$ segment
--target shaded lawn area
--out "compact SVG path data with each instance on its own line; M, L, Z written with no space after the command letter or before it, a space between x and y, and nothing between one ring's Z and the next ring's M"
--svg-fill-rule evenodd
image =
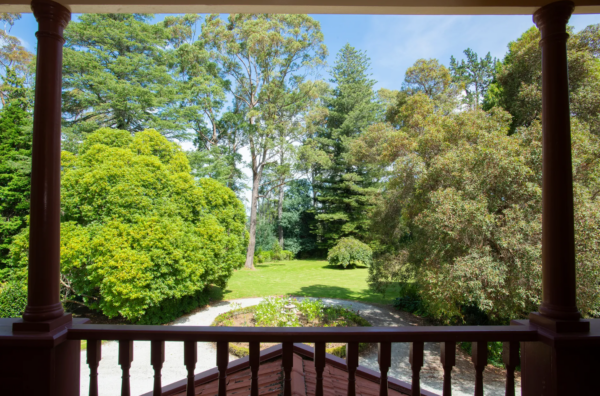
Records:
M211 293L211 300L229 300L241 298L270 296L275 295L287 295L344 299L364 302L390 304L393 298L398 296L398 286L390 287L385 297L369 289L367 282L368 272L368 267L344 268L329 265L327 261L313 260L293 260L267 263L255 265L256 270L239 270L234 273L225 290L213 286Z

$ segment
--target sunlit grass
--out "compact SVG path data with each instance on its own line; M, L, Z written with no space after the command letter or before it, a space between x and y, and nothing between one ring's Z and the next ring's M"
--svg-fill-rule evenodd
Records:
M256 264L256 270L242 270L236 271L230 280L225 290L213 287L211 295L213 300L229 300L241 298L283 295L304 296L342 299L374 303L390 303L394 297L398 297L398 287L391 287L385 296L370 290L367 283L368 267L346 268L329 266L327 261L313 260L294 260Z

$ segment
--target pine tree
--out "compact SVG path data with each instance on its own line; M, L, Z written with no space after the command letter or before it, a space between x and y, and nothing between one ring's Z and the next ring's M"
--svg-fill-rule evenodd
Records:
M369 78L370 61L366 54L346 44L337 55L330 82L335 85L330 96L325 101L328 112L326 125L317 131L316 141L318 149L325 153L331 160L329 165L318 170L318 174L315 180L318 204L316 209L318 225L315 231L318 235L320 248L329 248L335 245L341 237L352 236L363 240L368 228L368 214L373 206L372 199L376 191L374 187L375 179L370 169L362 165L355 165L348 154L351 141L359 137L365 128L380 119L382 114L381 107L375 100L373 88L375 81Z
M30 106L27 97L27 90L23 86L23 79L19 78L14 70L7 68L4 84L7 93L5 106L0 111L0 269L6 266L9 247L14 236L20 232L26 225L26 217L29 213L32 133L31 128L31 116L28 110Z

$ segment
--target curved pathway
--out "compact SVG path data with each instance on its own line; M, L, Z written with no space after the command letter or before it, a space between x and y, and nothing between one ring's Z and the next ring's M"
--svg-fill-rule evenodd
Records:
M322 298L325 305L337 305L356 311L374 326L415 326L420 324L419 320L412 315L384 306L374 305L351 301ZM99 368L99 392L101 396L112 396L120 393L121 371L118 361L118 342L109 341L102 344L102 358ZM152 390L153 378L153 370L150 364L150 342L138 341L134 343L134 359L131 369L131 395L139 395ZM210 326L217 316L230 310L233 302L245 307L258 304L263 298L248 298L236 300L218 302L181 317L171 324L175 326ZM425 343L425 363L421 373L422 388L441 394L443 370L439 361L439 343ZM167 342L165 346L165 361L162 372L163 386L185 378L187 374L183 361L183 342ZM469 357L459 351L457 355L457 365L453 371L453 394L458 396L474 394L474 371ZM410 383L411 375L409 360L409 346L405 343L394 343L392 349L392 367L389 372L390 376ZM504 395L504 377L502 371L488 366L484 374L485 394L491 396ZM212 343L198 343L198 361L195 372L200 373L216 366L215 350ZM87 395L89 387L89 368L86 362L86 353L81 351L81 395ZM378 371L376 347L359 357L361 365ZM237 358L230 355L230 361Z

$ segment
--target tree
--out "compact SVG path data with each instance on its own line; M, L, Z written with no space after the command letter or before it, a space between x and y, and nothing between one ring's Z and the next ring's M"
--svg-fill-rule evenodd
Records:
M417 112L418 123L408 122L398 130L389 124L375 124L353 146L355 157L376 165L386 164L390 172L371 220L370 236L375 240L378 256L370 270L369 283L376 289L383 291L393 282L416 281L419 295L430 315L445 322L462 321L466 307L475 307L489 317L492 322L505 322L511 318L524 317L539 306L541 293L541 124L537 121L509 136L511 116L503 110L496 108L489 112L471 110L444 115L432 104L426 106L422 99L414 94L400 110L410 119L410 113ZM600 207L598 177L600 170L600 141L583 122L573 118L573 149L578 296L578 305L586 317L600 314L600 286L596 281L600 271L596 242L600 236Z
M118 128L133 133L152 127L160 129L164 135L173 138L186 137L186 123L172 116L169 106L178 100L179 86L173 76L172 66L175 61L171 42L177 30L168 28L165 23L150 24L153 15L145 14L82 14L75 23L71 22L65 32L63 75L63 108L65 133L68 138L65 147L72 150L83 140L82 134L94 131L100 127Z
M19 78L24 79L24 85L28 85L30 78L33 74L30 67L33 54L25 49L18 38L10 35L9 33L15 22L21 18L21 13L0 13L0 22L4 25L0 32L0 65L2 71L9 70L14 73ZM3 107L6 105L6 100L9 93L12 89L11 83L5 80L9 78L8 73L3 73L3 82L0 88L0 101Z
M62 158L61 281L63 302L81 304L99 310L109 317L121 316L132 321L150 323L163 323L181 315L182 307L195 308L191 302L201 300L200 295L211 283L224 288L233 271L243 265L246 242L244 207L231 190L211 179L193 180L185 152L154 130L140 131L132 137L129 131L105 129L88 134L77 154L63 151ZM18 269L26 268L28 241L26 229L16 240L11 251L12 265Z
M477 54L468 47L464 52L466 59L459 62L451 55L450 68L454 80L464 86L465 94L465 102L473 108L478 108L481 104L486 93L494 77L496 60L492 58L489 52L484 58L479 58Z
M253 268L259 191L265 167L276 160L273 151L278 134L287 132L278 125L282 113L298 113L312 93L314 84L305 82L305 75L324 62L327 51L323 43L323 36L318 22L306 15L275 15L231 14L226 24L217 14L207 17L202 28L202 39L212 49L214 58L223 70L233 81L229 92L239 101L247 122L247 127L243 129L246 134L251 156L250 167L252 171L252 190L250 224L250 239L247 252L246 267Z
M407 69L405 76L404 89L411 93L422 92L432 99L443 92L447 90L452 82L452 78L450 72L445 66L441 65L437 59L418 59L415 64Z
M308 143L320 152L319 158L327 157L329 161L320 161L321 165L317 167L317 175L313 186L318 203L316 219L320 224L316 231L320 238L319 245L324 248L329 248L335 245L341 237L352 236L362 239L368 227L368 215L372 205L372 198L375 193L373 174L367 166L353 164L348 154L349 145L355 139L371 124L379 120L381 116L380 106L375 102L373 88L375 81L369 78L370 61L364 53L346 44L337 55L335 64L332 70L331 82L335 85L330 96L324 99L327 109L326 123L324 127L318 128L314 140Z
M540 118L542 106L541 85L541 50L539 46L540 34L538 29L532 27L513 42L508 45L509 50L503 61L499 64L494 83L490 87L484 102L484 109L490 109L495 106L505 108L512 116L511 134L520 126L528 126ZM571 109L574 114L588 125L593 133L600 134L600 120L598 116L600 109L600 82L598 76L600 72L600 62L598 50L600 46L600 31L597 25L592 25L576 34L571 34L571 38L567 42L568 53L569 85Z
M13 239L26 225L26 219L29 213L32 132L31 123L30 104L28 98L27 89L23 87L24 81L11 69L7 69L4 82L5 104L0 111L0 270L4 268L8 261L8 252Z

